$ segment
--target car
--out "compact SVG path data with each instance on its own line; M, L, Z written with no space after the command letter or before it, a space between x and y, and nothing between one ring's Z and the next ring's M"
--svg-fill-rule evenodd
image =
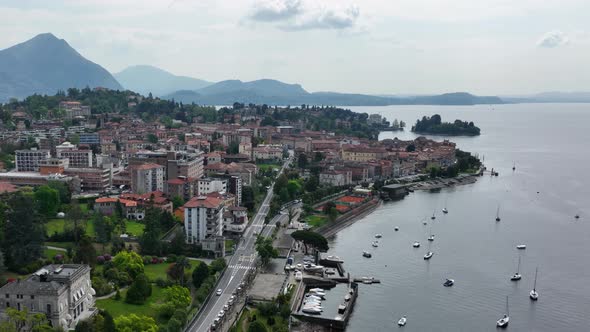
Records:
M226 311L229 309L229 305L225 304L227 305L224 305L223 310Z
M240 287L238 287L237 290L239 292L241 292L242 288Z
M302 269L303 267L304 266L300 263L299 262L296 266L297 269Z
M223 291L221 290L223 289L219 289L216 291L216 295L219 296L221 295Z

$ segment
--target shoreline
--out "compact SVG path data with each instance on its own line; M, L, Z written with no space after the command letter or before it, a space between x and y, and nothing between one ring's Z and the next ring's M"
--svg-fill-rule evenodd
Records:
M382 200L378 198L373 198L373 199L359 207L349 212L341 217L341 219L320 227L314 230L316 232L327 238L332 237L340 231L345 228L346 228L362 218L363 217L371 213L378 207L381 205Z

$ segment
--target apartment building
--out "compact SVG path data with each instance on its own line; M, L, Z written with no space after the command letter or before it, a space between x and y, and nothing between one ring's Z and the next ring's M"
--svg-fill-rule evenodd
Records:
M214 192L224 193L227 192L228 183L227 179L211 178L203 178L198 180L198 195L205 195Z
M43 161L51 157L49 150L16 150L15 153L15 167L17 172L39 172L39 164Z
M187 243L192 244L200 243L208 238L212 238L222 236L223 232L223 214L225 211L223 200L216 197L198 196L188 201L184 206L184 224L186 235Z
M164 167L160 165L151 163L139 165L130 167L131 171L130 178L131 176L131 188L134 193L139 193L139 194L156 191L164 192Z

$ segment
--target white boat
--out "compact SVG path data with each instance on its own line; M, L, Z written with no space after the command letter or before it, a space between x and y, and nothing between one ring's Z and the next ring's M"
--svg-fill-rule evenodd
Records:
M520 244L516 246L517 249L522 250L526 249L527 246L524 244Z
M413 247L415 248L419 248L420 246L420 242L417 241L413 243Z
M399 227L397 226L395 227L394 228L395 231L399 231Z
M521 275L519 272L519 271L521 260L520 255L519 257L518 265L517 267L517 271L511 278L512 281L516 281L520 280L522 276Z
M322 310L323 309L311 307L304 307L302 310L302 312L309 314L321 314Z
M422 223L424 224L422 225L427 225L427 223L426 219L423 219Z
M407 322L407 320L406 316L403 316L403 317L399 319L398 324L400 326L405 326Z
M373 247L378 247L379 246L377 241L373 241L372 244Z
M508 326L509 322L509 314L508 299L508 295L506 298L506 313L502 318L497 321L497 327L504 328Z
M325 292L319 291L314 291L316 292L311 292L308 294L313 295L321 298L325 298L326 294Z
M537 267L535 273L534 286L532 290L531 290L529 295L530 295L531 300L536 301L538 300L539 295L537 291L536 292L536 287L537 277L538 269Z
M428 260L433 256L433 252L430 251L428 252L424 255L424 260Z
M323 292L326 290L322 288L313 288L308 290L311 292Z
M324 272L327 275L332 275L336 274L336 269L332 268L326 268Z
M442 211L445 215L446 214L448 213L448 210L445 208L443 208Z
M382 238L382 234L377 234L376 233L375 238Z
M428 238L428 241L434 241L434 235L430 235Z
M372 256L372 254L366 251L363 251L363 256L367 258L371 258Z
M306 301L307 299L312 300L320 300L324 299L320 296L312 294L307 294L306 296L305 294Z

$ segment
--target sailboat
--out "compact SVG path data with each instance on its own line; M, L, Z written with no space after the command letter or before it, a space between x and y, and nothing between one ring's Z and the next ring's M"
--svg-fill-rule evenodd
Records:
M434 210L431 218L433 220L435 220L436 219L435 215L435 211Z
M516 167L515 166L515 162L513 162L513 165L512 170L515 171Z
M519 272L520 265L521 261L521 257L519 256L518 264L517 269L517 271L511 278L512 281L516 281L520 280L522 276L521 275Z
M498 205L497 210L496 216L495 220L498 222L501 220L500 215L499 217L500 205Z
M434 241L434 234L432 232L432 226L431 224L430 230L430 234L428 238L428 241Z
M448 213L447 204L447 200L445 200L445 205L442 210L443 213L446 214Z
M509 315L508 296L506 296L506 313L502 318L497 321L497 327L506 328L509 323L509 319L510 319Z
M428 260L433 256L433 252L431 250L430 252L431 242L429 242L428 245L428 251L424 256L424 260Z
M537 275L538 271L538 267L537 266L535 273L534 286L532 290L530 292L530 296L531 300L536 301L538 300L539 295L537 291L536 290Z

